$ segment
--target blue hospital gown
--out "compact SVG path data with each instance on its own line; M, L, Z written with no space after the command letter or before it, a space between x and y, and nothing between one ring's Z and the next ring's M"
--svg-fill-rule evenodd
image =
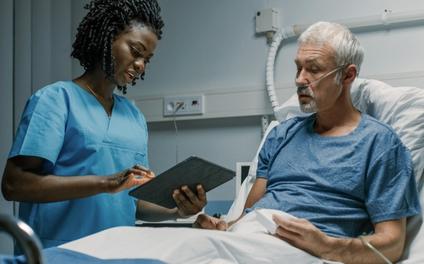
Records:
M267 179L267 189L265 195L252 207L277 209L290 213L298 217L307 219L324 232L334 237L354 237L373 231L373 224L383 221L392 220L419 214L420 208L410 154L392 129L363 113L357 128L347 135L338 137L324 137L314 132L313 128L315 116L293 118L279 125L270 132L259 155L257 176Z
M111 117L108 117L103 107L94 96L71 81L63 81L49 85L36 92L27 102L9 157L10 158L20 155L44 158L42 173L67 177L71 175L97 175L101 176L110 175L131 167L136 164L147 166L147 128L145 119L139 110L128 100L121 96L114 94L114 105ZM39 237L44 247L54 246L89 235L114 226L133 225L135 221L136 201L128 195L128 190L113 194L104 193L84 198L58 202L42 203L34 203L24 202L20 203L19 217L31 226Z

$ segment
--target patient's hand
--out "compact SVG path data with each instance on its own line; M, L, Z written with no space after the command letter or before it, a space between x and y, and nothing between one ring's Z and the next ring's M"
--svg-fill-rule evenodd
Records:
M219 230L226 231L228 227L228 225L224 220L209 216L209 215L204 214L200 214L197 218L193 225L193 227L197 228L208 229Z
M197 185L197 195L190 190L187 186L184 186L179 189L175 190L173 194L173 197L177 205L179 217L188 217L192 215L196 214L201 211L206 204L207 200L205 191L201 185Z
M277 226L276 232L276 236L296 247L306 251L316 256L322 256L332 248L329 248L329 243L330 237L328 236L312 224L312 223L305 219L297 218L293 218L293 219L277 215L273 215L273 219Z

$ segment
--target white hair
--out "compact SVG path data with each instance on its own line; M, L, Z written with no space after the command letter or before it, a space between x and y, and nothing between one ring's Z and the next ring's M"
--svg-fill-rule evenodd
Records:
M353 35L349 29L342 25L330 22L317 22L306 29L300 36L298 40L298 45L307 44L314 44L323 45L327 44L333 48L336 65L338 66L354 64L357 68L357 74L359 74L364 55L364 51L357 38Z

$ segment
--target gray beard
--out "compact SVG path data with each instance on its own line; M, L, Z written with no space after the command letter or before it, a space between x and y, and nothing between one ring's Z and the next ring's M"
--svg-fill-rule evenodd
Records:
M313 113L317 112L317 108L316 103L315 101L311 101L310 103L304 104L300 104L300 110L304 113Z

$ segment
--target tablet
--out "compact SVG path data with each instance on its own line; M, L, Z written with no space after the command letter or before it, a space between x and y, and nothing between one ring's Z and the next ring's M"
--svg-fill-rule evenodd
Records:
M173 208L177 206L172 196L174 190L186 185L196 194L196 187L199 183L202 185L206 192L230 180L235 176L235 172L206 160L192 156L172 167L154 178L148 182L130 191L129 194L138 199L154 203L167 208Z

